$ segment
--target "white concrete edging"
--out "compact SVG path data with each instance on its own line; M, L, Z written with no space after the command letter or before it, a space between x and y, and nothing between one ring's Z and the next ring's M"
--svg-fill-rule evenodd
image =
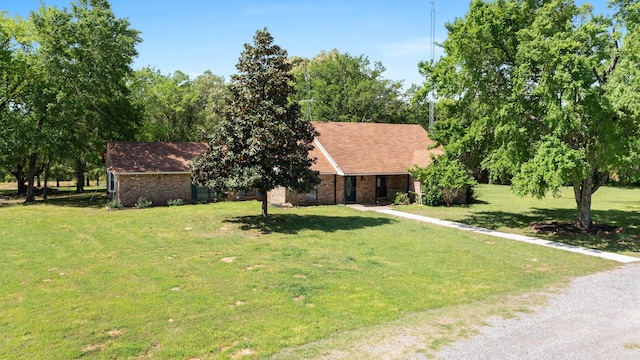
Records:
M549 247L562 250L578 253L585 255L598 257L623 263L639 262L639 258L613 253L566 244L521 235L506 233L488 229L465 224L433 218L407 213L389 209L379 208L375 208L374 211L385 214L419 221L457 229L497 237L524 242L536 245Z

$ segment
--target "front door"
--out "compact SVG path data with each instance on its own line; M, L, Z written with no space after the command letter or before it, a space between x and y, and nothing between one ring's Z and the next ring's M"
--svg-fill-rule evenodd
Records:
M346 176L345 179L345 202L348 203L354 203L356 200L356 177L354 176Z

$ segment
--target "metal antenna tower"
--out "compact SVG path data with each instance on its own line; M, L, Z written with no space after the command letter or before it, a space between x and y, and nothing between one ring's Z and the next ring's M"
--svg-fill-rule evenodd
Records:
M311 98L310 83L310 74L305 74L305 80L307 83L308 99L306 100L302 100L302 102L306 102L307 104L307 108L308 120L312 122L312 116L311 105L314 101L312 97Z
M435 47L435 0L431 0L430 2L432 6L431 8L430 29L430 59L432 63L434 59ZM434 108L435 102L435 90L431 90L428 95L429 109L429 131L431 131L434 125L435 119L435 112Z

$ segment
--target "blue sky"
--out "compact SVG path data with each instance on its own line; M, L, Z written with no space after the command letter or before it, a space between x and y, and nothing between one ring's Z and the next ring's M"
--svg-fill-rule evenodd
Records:
M251 43L256 30L267 27L274 38L275 43L288 51L289 56L313 57L323 50L329 51L335 49L355 55L366 55L371 62L380 61L386 68L385 77L394 80L403 80L406 86L423 81L416 68L419 61L429 59L431 0L328 0L322 1L292 0L248 0L244 1L222 0L111 0L112 8L117 17L128 18L133 28L141 31L142 43L137 46L139 55L134 64L135 69L150 65L166 74L179 70L194 76L208 70L227 79L236 72L235 66L245 43ZM435 0L436 18L436 43L446 38L445 23L466 15L470 0ZM40 0L0 0L0 8L12 15L28 16L29 12L38 9ZM43 0L47 6L70 7L70 0ZM606 10L606 0L590 1L600 11ZM436 46L436 59L442 53Z

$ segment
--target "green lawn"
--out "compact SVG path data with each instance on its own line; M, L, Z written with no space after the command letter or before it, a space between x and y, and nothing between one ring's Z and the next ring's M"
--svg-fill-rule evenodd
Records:
M564 188L560 196L540 199L529 197L520 197L513 195L509 186L489 185L481 185L475 188L479 202L470 206L438 207L418 206L414 205L396 208L399 210L441 219L455 221L487 228L537 237L590 248L640 257L640 188L602 187L592 197L592 218L594 222L614 225L623 228L621 233L597 236L558 234L542 234L534 232L528 228L533 223L556 221L565 222L573 221L578 216L572 188Z
M262 358L290 348L435 309L452 318L466 316L449 309L565 283L568 278L611 268L618 265L601 259L438 227L337 206L271 210L273 223L267 229L259 225L260 203L246 202L106 211L102 192L72 198L55 199L33 205L0 205L0 358L43 359L95 358L100 359L127 358Z

